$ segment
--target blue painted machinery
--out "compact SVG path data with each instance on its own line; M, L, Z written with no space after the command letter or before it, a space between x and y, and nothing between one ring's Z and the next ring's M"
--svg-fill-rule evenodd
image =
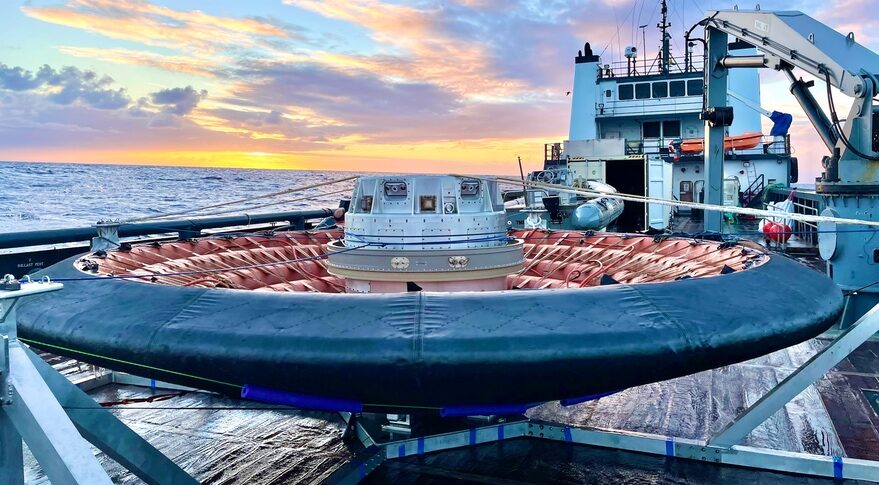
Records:
M879 107L873 105L879 87L879 56L857 42L853 33L844 35L800 12L744 11L717 11L705 20L707 47L706 74L706 109L703 114L706 124L706 145L707 203L721 204L724 129L732 120L732 109L725 106L728 71L739 68L771 68L784 72L792 84L790 89L829 151L823 159L824 172L816 181L816 190L824 199L826 207L823 215L872 221L879 221ZM841 325L847 326L879 302L879 242L872 227L825 222L818 226L820 255L829 263L829 275L847 294L846 312ZM795 77L794 68L800 69L824 82L829 115L818 104L810 90L814 83ZM756 47L760 54L748 56L734 56L727 53L727 40L730 35ZM845 120L838 114L833 93L834 89L854 100ZM721 231L720 213L706 214L706 230Z

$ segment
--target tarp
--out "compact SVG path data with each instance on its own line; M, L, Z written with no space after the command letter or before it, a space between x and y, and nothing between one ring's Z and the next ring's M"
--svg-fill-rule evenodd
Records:
M768 116L773 123L770 133L770 136L784 136L788 134L790 126L791 126L793 119L792 115L776 111L774 111Z

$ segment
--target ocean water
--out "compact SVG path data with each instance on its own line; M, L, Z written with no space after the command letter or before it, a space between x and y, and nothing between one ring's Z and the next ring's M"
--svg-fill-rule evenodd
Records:
M125 220L171 212L177 212L302 186L349 177L356 174L347 172L205 168L83 164L0 162L0 233L92 225L99 220ZM321 187L287 195L203 211L203 214L229 210L233 213L254 213L313 208L336 207L340 198L350 196L353 180L334 185ZM283 203L263 208L253 208L257 205L283 201Z

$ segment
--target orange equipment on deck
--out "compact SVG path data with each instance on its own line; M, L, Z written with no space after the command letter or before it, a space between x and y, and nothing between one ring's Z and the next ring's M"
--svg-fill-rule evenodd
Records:
M724 142L724 150L738 149L739 150L755 148L760 142L763 135L759 132L753 132L735 136L725 137ZM680 152L683 154L692 154L704 152L704 143L702 138L683 139L680 146Z

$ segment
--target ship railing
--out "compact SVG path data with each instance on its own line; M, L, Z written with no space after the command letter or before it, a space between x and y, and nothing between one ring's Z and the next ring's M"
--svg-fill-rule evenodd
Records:
M561 141L556 143L545 143L544 148L545 155L544 160L547 161L562 161L562 145Z
M661 68L658 58L655 57L649 60L645 59L636 59L624 61L616 61L600 65L599 72L599 78L604 79L622 77L632 77L656 75L663 74ZM704 56L700 55L693 55L688 66L686 66L686 60L684 56L671 56L670 59L668 72L672 74L676 73L693 72L701 71L704 63Z
M677 151L676 144L683 140L679 137L668 138L654 138L626 140L626 155L651 154L657 154L665 156L679 157L689 155L701 155L702 152L681 153ZM730 148L726 150L726 155L767 155L790 156L790 140L789 135L780 136L762 135L754 147L750 148Z
M750 207L754 200L762 195L765 189L765 175L761 172L750 185L742 192L741 201L743 207Z
M166 219L132 223L102 222L92 226L17 232L0 233L0 274L11 274L18 277L35 270L41 269L70 256L83 253L95 247L95 240L104 240L112 246L118 246L132 241L151 240L187 239L203 235L203 231L210 231L211 234L249 232L284 228L298 230L312 228L315 222L333 215L334 209L305 210L220 216L216 217L194 217L183 219ZM108 240L108 229L112 234Z
M625 147L626 151L626 155L655 154L659 154L664 156L669 154L669 143L675 138L662 138L652 139L643 139L631 140L627 139Z
M685 155L701 155L701 153L677 154L671 144L682 141L680 137L665 137L663 138L627 139L625 143L625 155L632 155L658 155L671 158L675 160ZM778 136L762 135L755 147L747 149L730 149L725 152L729 155L764 155L768 154L777 155L782 157L791 155L790 135ZM545 167L550 168L557 165L561 165L564 160L563 153L563 143L544 143L544 157Z
M781 187L770 187L767 193L767 202L780 202L785 200L791 196L795 214L819 215L823 211L824 205L823 200L817 194L810 192L800 192L793 188ZM809 245L817 247L818 241L818 228L816 223L800 221L794 220L792 230L800 240Z

